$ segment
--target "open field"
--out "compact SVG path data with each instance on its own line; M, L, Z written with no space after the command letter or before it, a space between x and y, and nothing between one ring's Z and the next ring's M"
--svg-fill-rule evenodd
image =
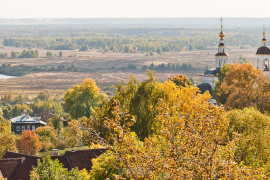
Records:
M155 53L153 56L148 56L144 53L103 53L96 50L92 50L85 52L81 52L77 50L69 50L63 51L63 58L58 58L57 56L47 59L46 54L47 50L38 49L40 58L8 59L0 59L0 64L7 64L16 65L23 64L28 66L47 67L53 67L57 69L58 66L63 66L68 67L73 66L81 70L78 72L70 72L66 71L56 72L41 72L31 73L23 76L5 80L1 79L0 82L0 96L11 90L14 94L21 94L29 96L33 96L44 89L48 89L54 95L63 95L64 92L75 84L82 82L86 78L93 78L101 89L117 84L122 80L128 80L130 75L135 76L138 80L142 80L147 77L146 72L141 68L145 65L149 66L152 62L156 65L164 63L180 63L178 64L189 63L196 68L200 68L200 70L162 71L156 72L156 76L161 82L174 75L182 73L193 79L196 83L200 83L200 79L199 74L203 73L203 69L207 64L209 68L215 66L215 54L218 48L212 47L206 50L185 52L176 53L172 52L160 54ZM254 62L256 49L240 49L236 47L230 47L228 51L230 55L229 62L235 62L241 54L249 59L252 64ZM6 52L9 56L12 51L17 52L23 51L19 48L9 47L5 47L0 50L1 54ZM127 67L128 64L136 65L137 69L135 70L120 69L123 67ZM51 51L53 54L58 55L59 51Z

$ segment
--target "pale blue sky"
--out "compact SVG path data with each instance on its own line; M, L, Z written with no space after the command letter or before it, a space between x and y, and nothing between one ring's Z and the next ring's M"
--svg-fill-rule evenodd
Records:
M270 17L270 0L259 0L255 1L243 0L1 0L0 18L111 18L116 17L123 18L164 17L221 17L219 16L228 17Z

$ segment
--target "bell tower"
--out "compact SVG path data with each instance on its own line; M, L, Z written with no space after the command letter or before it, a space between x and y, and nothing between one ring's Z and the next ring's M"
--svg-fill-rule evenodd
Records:
M218 53L214 56L216 56L216 68L222 68L225 63L226 65L228 58L229 54L228 56L226 49L226 46L224 42L225 33L223 31L223 19L222 16L220 20L221 22L221 32L219 33L220 41L219 45L218 46Z

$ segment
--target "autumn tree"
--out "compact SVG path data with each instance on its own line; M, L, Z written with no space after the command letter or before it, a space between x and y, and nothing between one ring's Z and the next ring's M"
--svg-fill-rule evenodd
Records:
M55 146L57 139L57 132L53 127L49 126L46 126L42 127L38 127L35 131L35 133L39 136L39 140L42 144L42 149L40 150L45 151L46 151L50 150L55 147Z
M64 130L64 134L67 142L69 143L71 147L77 146L81 146L82 144L82 137L83 133L82 130L82 126L80 122L81 121L76 120L72 120L68 123L68 127Z
M188 86L192 85L192 82L187 78L188 77L182 74L179 75L177 75L169 78L169 80L170 80L176 84L178 86L185 87L185 85L190 85Z
M18 139L17 143L17 147L20 153L31 155L34 155L38 153L42 147L42 145L40 141L39 142L39 137L34 131L28 130L26 130L22 132L21 137Z
M221 85L221 88L225 95L228 96L224 106L227 109L233 108L242 109L245 107L258 107L261 111L265 111L265 110L269 111L269 105L265 107L262 103L266 99L270 102L270 95L268 87L269 85L269 81L262 71L253 67L251 64L231 64L229 70Z
M0 118L0 158L8 151L17 151L16 142L17 137L13 134L11 132L11 123L6 120L2 118Z
M158 112L154 126L156 129L155 133L150 135L143 140L145 141L140 141L138 137L130 128L136 121L136 117L126 113L121 107L119 101L114 101L115 105L112 112L114 115L114 119L106 119L105 124L109 129L113 143L107 145L109 149L113 154L117 161L121 162L121 167L124 171L117 172L117 176L135 179L217 179L228 178L233 179L244 178L266 178L263 168L252 168L242 165L237 165L234 158L237 137L233 137L229 138L228 133L229 121L225 116L223 108L215 106L208 102L210 95L209 93L199 94L197 87L191 87L180 88L170 81L160 85L168 93L167 101L159 99L157 108ZM103 166L100 170L107 167ZM99 141L103 143L107 141ZM97 166L94 163L93 167Z
M84 116L89 117L94 108L98 106L101 106L102 102L102 101L106 99L106 95L102 93L100 93L99 89L96 84L94 80L90 79L85 79L82 83L81 85L77 85L73 86L73 88L68 90L65 94L64 98L66 110L70 113L73 118L79 118Z
M242 110L232 110L226 113L227 116L230 121L230 130L229 128L230 135L236 133L241 138L237 142L237 146L235 154L235 159L240 165L240 163L257 168L260 167L265 167L270 172L270 117L260 112L254 108L245 108Z

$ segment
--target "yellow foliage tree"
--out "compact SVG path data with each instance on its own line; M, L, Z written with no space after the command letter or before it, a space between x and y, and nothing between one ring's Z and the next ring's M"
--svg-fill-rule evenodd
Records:
M17 151L16 140L17 139L16 135L12 134L11 131L11 123L6 120L2 119L4 120L0 120L0 158L8 151L16 152Z
M70 113L73 118L79 118L84 116L89 117L94 108L101 105L102 101L106 99L106 95L102 93L100 93L99 89L96 84L95 81L89 78L84 80L81 85L77 85L73 86L73 88L68 90L65 94L64 98L66 110Z
M68 123L68 127L64 130L64 134L67 141L70 145L72 147L77 146L81 146L82 142L82 138L83 134L82 127L81 129L82 126L80 122L81 121L76 120L72 120Z
M118 101L114 101L115 105L112 112L115 118L105 120L105 125L110 128L113 145L107 145L110 150L121 164L121 168L125 170L125 174L121 176L136 179L218 179L265 178L264 171L262 168L253 169L247 166L238 165L234 159L236 139L230 139L228 135L229 120L225 116L224 111L221 107L215 106L208 102L210 97L209 93L199 94L197 87L188 86L183 88L178 88L173 82L169 81L159 85L168 95L166 102L159 98L158 110L158 114L154 125L155 129L155 133L140 141L134 132L130 131L130 127L135 123L136 119L123 111ZM94 165L96 170L99 169Z

